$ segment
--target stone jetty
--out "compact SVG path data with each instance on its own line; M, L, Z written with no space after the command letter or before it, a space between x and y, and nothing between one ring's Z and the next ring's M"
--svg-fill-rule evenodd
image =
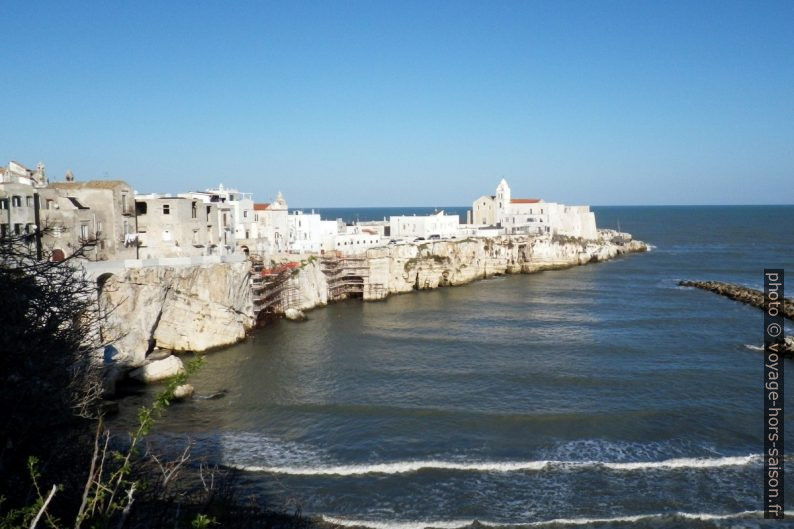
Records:
M739 302L747 304L763 310L764 304L764 295L762 291L730 283L715 281L697 281L683 280L678 282L679 286L698 288L709 291ZM794 321L794 300L787 298L784 301L783 316Z

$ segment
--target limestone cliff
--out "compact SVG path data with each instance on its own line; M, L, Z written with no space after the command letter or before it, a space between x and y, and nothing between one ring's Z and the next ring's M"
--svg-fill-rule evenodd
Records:
M298 300L297 304L294 308L301 310L307 310L319 306L328 304L328 286L326 277L321 271L317 260L312 259L299 268L294 276L291 280L298 291Z
M429 241L421 244L402 244L368 250L369 275L365 280L364 299L381 299L393 293L405 292L415 289L428 289L449 285L459 285L494 275L513 273L529 273L547 269L562 268L610 259L620 254L647 250L645 244L631 239L631 235L608 230L600 232L598 240L586 240L563 237L551 237L506 236L458 240Z
M243 338L254 322L249 276L250 262L178 267L161 266L126 269L123 273L111 275L101 284L100 305L108 314L104 332L107 337L122 336L113 344L128 364L136 366L143 364L147 353L156 347L178 351L200 351L237 342Z

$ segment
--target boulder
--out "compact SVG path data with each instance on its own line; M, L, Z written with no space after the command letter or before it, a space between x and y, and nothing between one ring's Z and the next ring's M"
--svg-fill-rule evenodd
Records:
M156 348L150 353L146 356L146 360L150 362L159 361L157 360L162 360L168 357L172 354L170 350Z
M194 387L190 384L184 384L177 386L174 390L173 398L176 400L183 400L192 397L194 393Z
M293 308L289 308L284 312L285 317L289 320L296 321L301 321L306 319L305 314L301 311L297 309Z
M132 378L141 382L150 383L161 381L175 376L184 373L185 369L181 360L175 356L170 356L165 359L154 361L132 371L129 376Z

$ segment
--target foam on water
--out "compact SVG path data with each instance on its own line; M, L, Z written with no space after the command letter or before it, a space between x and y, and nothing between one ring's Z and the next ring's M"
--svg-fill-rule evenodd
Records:
M570 526L577 526L607 523L635 523L647 520L669 519L680 518L688 520L695 520L708 521L733 519L760 515L763 511L743 511L738 513L722 514L676 512L674 513L658 513L600 518L561 518L531 522L506 523L477 520L412 521L381 521L348 519L329 516L321 516L324 521L342 526L353 527L367 527L373 529L457 529L471 526L476 521L482 525L492 527L540 527L553 525Z
M602 467L619 471L639 471L649 469L702 469L729 466L742 466L761 461L761 455L750 455L714 458L679 458L660 461L630 462L576 461L559 461L549 460L514 462L460 462L429 460L425 461L406 461L386 463L326 466L266 466L231 464L229 466L248 471L280 474L313 476L322 475L334 475L345 476L371 474L402 474L416 472L423 470L442 470L488 472L504 472L539 471L548 468L583 468Z

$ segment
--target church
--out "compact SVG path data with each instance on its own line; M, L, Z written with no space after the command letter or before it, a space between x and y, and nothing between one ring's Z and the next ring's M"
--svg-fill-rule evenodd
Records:
M505 234L561 235L591 239L597 238L597 231L594 213L591 212L589 206L571 206L545 201L539 198L513 198L508 182L503 178L497 187L494 195L484 195L473 201L470 220L473 225L500 227Z

